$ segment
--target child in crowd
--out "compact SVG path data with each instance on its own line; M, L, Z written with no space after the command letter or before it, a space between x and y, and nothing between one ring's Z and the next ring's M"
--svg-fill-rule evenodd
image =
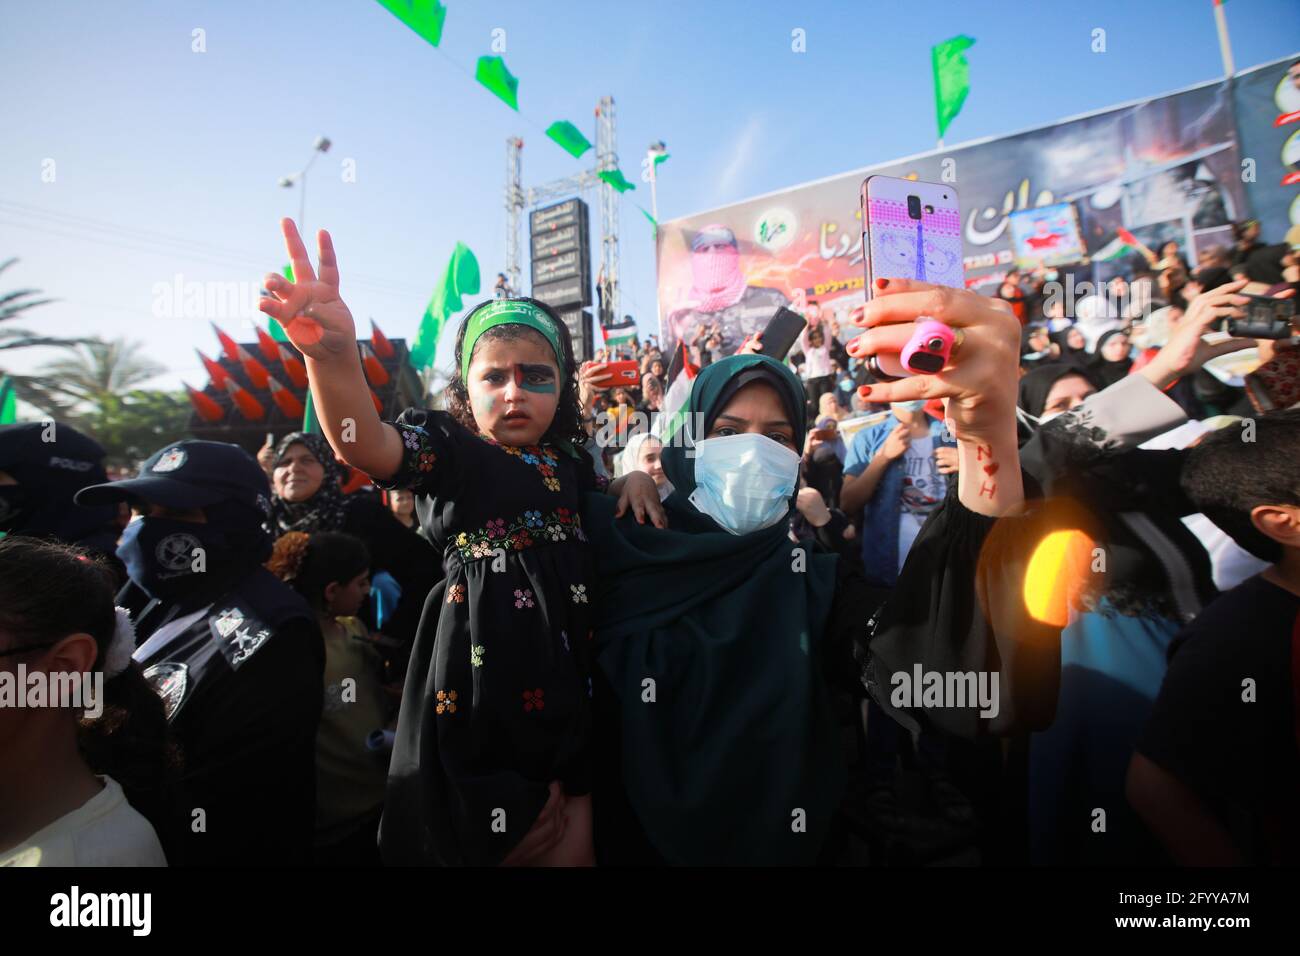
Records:
M168 740L162 704L131 659L135 634L125 610L113 607L114 573L103 563L74 548L13 535L0 541L0 681L22 695L32 691L38 673L48 693L41 701L0 707L0 867L167 866L154 826L127 802L128 793L143 807L177 761ZM65 675L73 675L80 700L50 700Z
M1191 451L1181 479L1186 493L1203 512L1259 557L1276 562L1213 601L1173 642L1170 667L1128 773L1127 796L1133 807L1178 862L1191 865L1294 864L1300 861L1300 727L1297 723L1300 656L1300 409L1289 409L1213 432Z
M357 615L370 591L370 556L364 544L356 537L338 532L288 532L277 540L267 567L304 597L318 615L325 650L324 699L317 739L317 765L315 863L330 865L380 865L376 836L384 799L388 750L370 742L373 734L382 739L396 709L385 693L381 682L382 660L363 621Z
M335 451L384 487L407 487L427 499L420 507L432 539L444 552L445 580L430 594L410 662L389 779L380 846L387 863L583 865L593 862L590 786L589 651L593 567L579 512L581 494L601 487L586 451L572 344L566 326L548 306L528 298L508 298L482 303L467 315L457 336L447 410L408 409L395 424L381 422L371 403L357 351L353 319L338 293L339 274L329 235L319 233L319 280L295 227L287 220L282 224L297 281L270 275L261 308L282 324L293 343L304 353L318 417ZM633 471L609 487L619 497L618 514L632 507L638 519L665 523L653 480Z

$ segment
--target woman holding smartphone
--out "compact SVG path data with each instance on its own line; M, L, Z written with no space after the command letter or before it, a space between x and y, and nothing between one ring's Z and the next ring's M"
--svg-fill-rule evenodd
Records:
M595 801L598 860L613 863L734 864L807 864L835 859L840 848L836 816L845 777L831 695L835 687L862 695L860 656L879 592L866 584L854 561L805 550L787 536L807 422L804 388L788 368L765 355L740 354L713 363L694 380L682 432L666 441L661 461L674 490L664 502L666 529L617 518L597 496L589 496L584 518L602 575L596 607L593 705L598 772ZM1015 598L1023 588L1020 563L997 556L976 567L982 553L1029 546L1014 533L986 541L1002 517L1017 514L1022 504L1015 417L1019 325L1005 305L964 290L941 288L921 281L886 279L857 322L866 330L849 345L857 356L899 353L924 315L962 333L947 365L939 372L868 387L874 402L946 399L959 459L958 490L940 505L916 542L920 559L909 562L890 600L890 621L877 628L876 639L891 639L891 630L922 626L957 643L988 647L993 628L1019 632L1018 600L998 601L985 616L975 590ZM1031 524L1008 518L1010 532Z

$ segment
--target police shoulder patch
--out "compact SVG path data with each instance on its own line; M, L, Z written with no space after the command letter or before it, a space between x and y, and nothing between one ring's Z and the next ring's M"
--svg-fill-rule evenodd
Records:
M167 721L171 721L183 703L188 686L188 668L186 664L177 662L161 662L144 669L143 676L162 700Z
M210 619L210 625L222 652L232 669L237 669L250 658L271 636L272 630L238 605L227 607L219 611L216 616Z

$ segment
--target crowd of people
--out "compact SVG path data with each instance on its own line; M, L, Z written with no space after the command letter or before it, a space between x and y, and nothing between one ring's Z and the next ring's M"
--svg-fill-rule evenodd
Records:
M0 426L0 688L20 673L97 675L103 708L0 706L0 865L558 865L837 864L886 861L900 845L935 858L966 846L983 862L1051 864L1268 863L1300 861L1296 662L1300 647L1300 352L1297 341L1227 337L1220 329L1254 295L1286 299L1300 289L1300 229L1271 246L1244 223L1233 248L1191 253L1171 242L1076 302L1048 270L1002 276L992 296L884 278L844 322L810 306L807 326L785 359L762 354L761 334L726 355L718 328L703 322L665 355L653 336L577 363L566 326L548 306L499 286L460 326L446 402L381 422L368 396L329 234L321 232L315 267L291 221L284 223L294 279L268 275L263 307L305 357L322 434L293 433L253 455L234 445L186 439L156 450L133 477L109 481L96 441L57 421ZM943 373L885 378L870 357L896 355L923 315L961 332ZM912 675L991 677L991 697L974 702L899 690ZM1219 359L1257 348L1257 368L1237 377Z

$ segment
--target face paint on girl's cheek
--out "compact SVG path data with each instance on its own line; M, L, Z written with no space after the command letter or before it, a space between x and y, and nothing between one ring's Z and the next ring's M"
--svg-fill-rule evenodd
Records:
M527 367L517 366L514 370L514 378L517 385L525 390L536 393L556 393L556 385L553 380L537 383L531 383L527 381L527 375L541 369L550 370L545 367Z
M480 395L475 403L477 407L478 414L485 416L490 416L495 406L495 397L491 395Z

